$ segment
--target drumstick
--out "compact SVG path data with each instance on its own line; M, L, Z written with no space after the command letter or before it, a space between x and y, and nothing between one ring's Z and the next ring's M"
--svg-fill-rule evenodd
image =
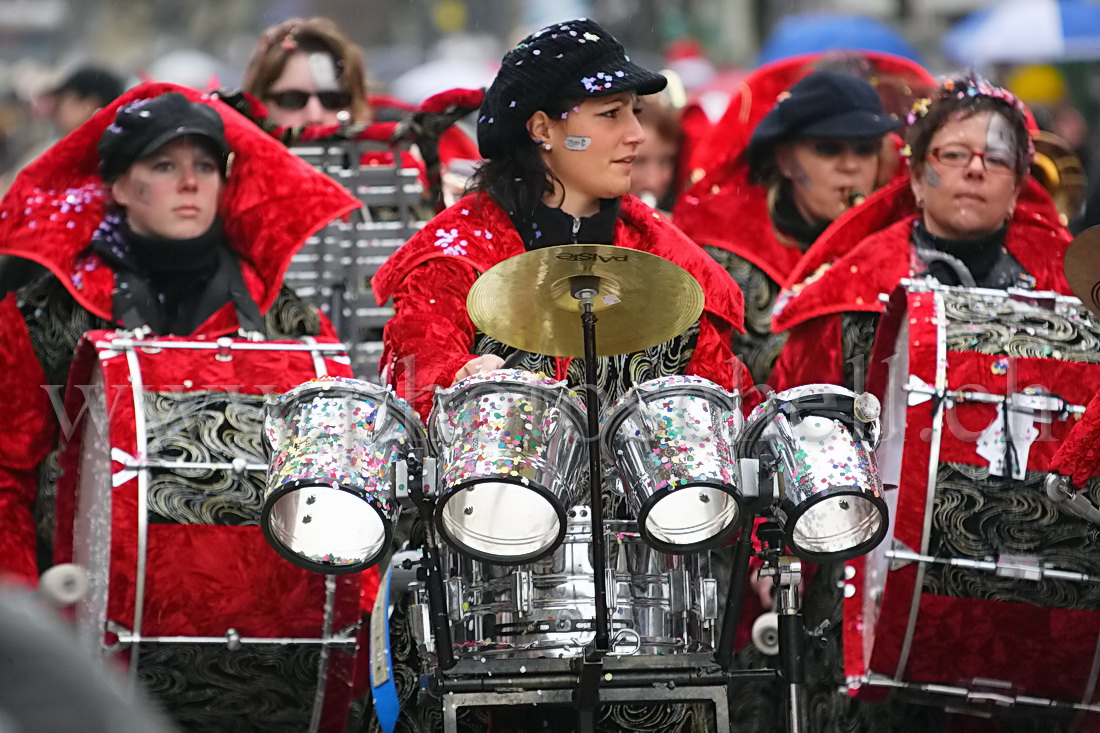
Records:
M523 359L524 357L532 355L531 352L517 349L505 359L501 368L508 369L516 368Z

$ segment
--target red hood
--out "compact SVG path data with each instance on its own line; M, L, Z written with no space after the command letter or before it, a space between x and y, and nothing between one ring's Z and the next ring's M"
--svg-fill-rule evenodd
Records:
M925 92L936 87L936 80L928 71L912 60L886 53L869 51L802 54L775 61L755 69L741 81L723 116L712 128L708 136L698 145L692 160L692 168L701 168L708 173L727 167L747 145L752 132L763 117L774 107L780 95L805 76L835 60L842 62L855 59L871 68L864 75L877 87L887 113L903 118L915 98L926 96Z
M110 318L114 275L96 256L82 255L104 216L108 190L98 173L97 143L119 107L131 101L174 91L213 107L224 120L226 138L234 155L220 210L231 245L241 259L246 283L263 312L275 299L292 256L312 233L361 205L343 187L319 173L226 104L195 90L164 83L146 83L131 89L52 147L19 174L0 204L0 253L28 258L50 269L65 285L81 305L102 318Z
M878 295L892 292L900 280L909 275L909 244L912 225L916 218L913 208L913 198L906 179L888 185L836 222L808 252L789 283L802 286L773 318L772 328L776 332L787 330L818 316L851 311L881 312L884 308ZM1036 288L1072 295L1063 273L1063 257L1073 236L1060 223L1057 211L1050 196L1034 179L1028 178L1007 229L1006 248L1036 281ZM812 275L816 275L811 282L804 282Z
M728 177L708 176L681 196L673 212L673 221L695 242L728 250L758 267L772 280L783 285L803 254L798 244L792 240L788 245L780 240L769 216L766 189L759 185L749 183L747 164L731 164Z

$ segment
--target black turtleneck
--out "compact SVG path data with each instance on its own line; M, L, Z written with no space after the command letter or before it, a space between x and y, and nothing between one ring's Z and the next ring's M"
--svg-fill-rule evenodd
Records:
M927 266L927 273L945 285L1003 289L1009 287L1028 287L1031 279L1016 259L1008 252L1005 244L1007 231L1007 224L989 234L973 238L943 238L930 233L921 219L914 223L911 240L917 254ZM972 281L967 282L967 274Z
M188 239L172 239L154 235L142 235L133 231L124 218L116 218L98 231L91 247L110 264L116 273L115 317L127 327L146 324L157 334L188 334L232 298L230 283L239 280L239 270L226 277L218 277L227 268L236 268L236 258L228 248L222 223L217 219L204 234Z
M789 183L782 183L772 214L772 223L781 232L787 235L796 241L804 253L818 238L832 222L807 222L798 209Z
M575 243L613 244L615 224L619 216L621 202L620 198L600 199L600 208L598 212L588 217L575 218L559 208L552 208L540 202L530 218L519 222L513 218L513 222L524 241L525 249L529 251L546 247Z

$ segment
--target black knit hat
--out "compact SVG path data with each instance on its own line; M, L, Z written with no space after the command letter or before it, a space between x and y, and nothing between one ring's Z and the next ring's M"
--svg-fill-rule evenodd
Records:
M754 169L761 164L775 144L786 140L810 138L825 139L860 139L878 137L898 128L901 122L885 112L879 95L870 83L853 75L832 71L818 71L807 76L794 85L754 129L748 148L750 166Z
M49 95L60 95L64 93L71 93L82 99L92 98L96 100L100 106L104 106L122 94L125 88L123 82L119 77L108 70L94 67L82 67L77 69L67 77L59 84L48 92Z
M219 114L210 106L197 102L192 102L179 92L169 92L158 96L136 100L120 107L116 114L114 122L105 129L98 144L100 174L105 182L111 183L126 171L135 162L145 158L176 138L188 135L202 136L210 141L219 160L224 175L230 149L225 137L224 124Z
M526 37L504 57L499 71L487 91L480 110L477 131L480 152L485 159L497 156L516 144L529 141L525 126L533 114L550 102L604 96L632 90L641 95L659 92L668 84L664 76L647 70L631 62L622 45L602 27L587 18L552 24Z

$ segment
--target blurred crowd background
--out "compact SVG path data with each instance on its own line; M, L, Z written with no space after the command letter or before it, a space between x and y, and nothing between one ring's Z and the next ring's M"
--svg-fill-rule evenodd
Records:
M504 51L522 35L555 20L583 16L597 18L648 68L673 68L713 122L742 78L756 66L788 55L831 48L866 48L909 56L936 74L973 68L1009 88L1031 105L1041 126L1071 143L1088 169L1100 115L1100 6L1086 0L232 0L0 0L0 172L7 176L57 138L84 112L71 108L87 87L72 88L72 72L89 65L114 72L125 87L146 79L174 82L203 89L235 89L259 34L267 27L291 17L328 16L365 51L372 91L389 93L414 104L445 88L488 84Z

